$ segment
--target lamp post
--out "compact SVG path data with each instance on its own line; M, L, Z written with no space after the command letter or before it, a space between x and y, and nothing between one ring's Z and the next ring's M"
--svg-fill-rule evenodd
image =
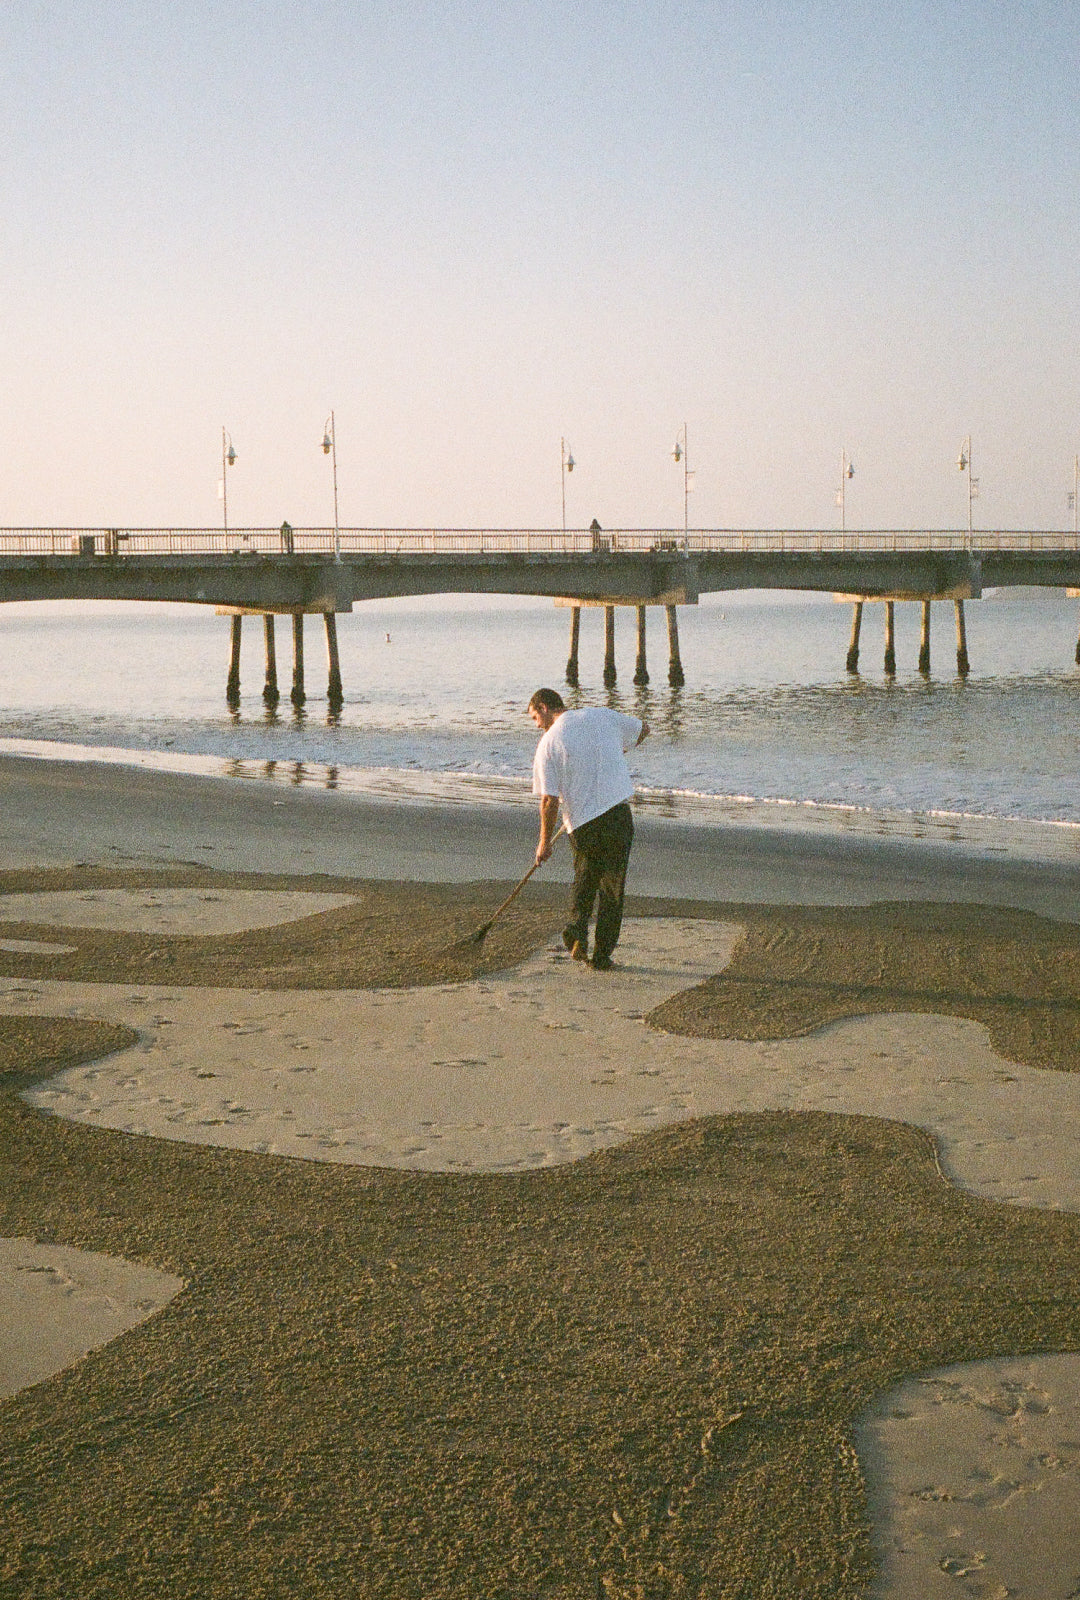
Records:
M1080 530L1078 526L1078 506L1080 506L1080 455L1075 455L1074 460L1074 481L1072 490L1067 497L1068 504L1073 513L1073 527L1074 541L1076 541Z
M688 547L688 498L692 485L692 475L689 470L688 457L687 429L685 421L677 434L674 446L671 453L676 464L682 463L684 485L684 531L683 550L685 554Z
M334 412L332 410L325 425L322 445L323 453L331 456L332 462L333 497L334 501L334 561L340 563L341 558L338 501L338 491L336 449L336 436Z
M561 483L562 505L562 532L566 533L566 475L574 470L575 464L571 448L563 437L560 441L561 451Z
M227 469L233 466L237 456L230 437L223 426L222 431L222 459L221 496L223 503L223 529L226 537L228 533L227 498Z
M841 529L842 533L846 531L846 499L845 494L846 482L854 477L854 469L853 464L846 455L846 451L842 450L840 462L840 482L836 497L836 502L841 512Z
M972 461L972 442L970 434L964 439L957 462L959 472L967 471L968 509L967 524L968 546L970 549L972 533L972 504L978 493L979 480L973 476Z

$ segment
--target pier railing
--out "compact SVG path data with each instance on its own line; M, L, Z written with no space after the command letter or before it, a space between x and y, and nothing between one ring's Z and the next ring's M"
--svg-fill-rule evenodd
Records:
M333 555L336 541L343 556L492 555L555 555L671 553L806 554L956 552L1079 552L1080 540L1073 532L1001 530L967 532L962 530L879 530L842 532L817 530L755 530L607 529L603 530L356 528L291 528L283 533L282 528L142 528L0 528L0 557L108 556L218 556Z

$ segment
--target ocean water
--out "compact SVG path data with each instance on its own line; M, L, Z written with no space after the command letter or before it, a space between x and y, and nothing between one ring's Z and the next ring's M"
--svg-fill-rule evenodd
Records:
M1000 590L966 606L970 675L957 676L952 605L934 604L931 673L917 672L920 606L896 605L897 675L883 672L883 606L865 607L859 675L844 670L852 610L827 598L757 593L715 596L678 612L685 687L669 688L664 612L649 610L649 686L632 685L637 636L633 611L617 612L617 686L602 687L602 611L582 612L579 691L564 687L570 613L542 600L452 597L365 603L337 621L345 702L337 714L328 708L322 619L306 619L307 704L299 714L290 705L291 625L283 618L277 629L278 681L285 695L275 712L263 705L263 639L260 619L245 619L240 704L231 710L225 700L230 623L205 608L178 605L19 603L0 608L0 751L145 764L272 782L309 783L412 800L526 803L535 732L523 708L541 683L560 688L571 705L610 704L647 717L654 734L633 756L641 804L659 816L737 818L748 823L938 836L1024 856L1075 859L1080 851L1080 670L1074 664L1080 608L1059 591Z

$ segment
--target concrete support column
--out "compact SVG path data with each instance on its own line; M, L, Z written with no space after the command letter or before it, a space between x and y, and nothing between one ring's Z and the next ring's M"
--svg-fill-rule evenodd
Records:
M684 686L685 680L680 653L676 605L667 605L666 609L669 652L668 683L673 687Z
M579 683L579 653L581 606L572 606L571 611L570 644L565 676L568 684L573 687L577 687Z
M340 709L343 702L343 694L340 667L335 613L329 611L324 613L328 666L328 699L331 709Z
M293 704L298 707L304 704L306 698L304 683L304 662L303 613L295 613L292 618L293 644L293 673L292 688L290 697Z
M955 607L957 658L957 673L965 677L969 672L969 662L966 639L966 631L964 609L964 603L962 599L957 599L954 603Z
M922 603L921 636L918 669L921 673L926 674L930 673L930 630L931 602L925 599Z
M645 605L638 605L637 610L637 652L633 682L637 685L647 685L649 681L649 674L647 668L646 641L646 609Z
M263 616L265 643L265 680L263 692L264 702L268 705L276 705L280 699L277 678L275 628L275 617L273 613L267 613Z
M884 668L887 675L895 675L896 668L895 661L895 646L894 619L895 603L888 599L885 603L885 645Z
M603 681L606 687L612 687L616 681L615 648L615 607L607 604L604 609L605 613L605 649L603 675Z
M846 660L846 671L853 673L858 672L859 646L863 607L864 602L856 601L853 605L853 611L852 626L849 647Z
M231 617L230 660L226 694L228 703L235 704L240 699L240 664L242 617L239 613Z

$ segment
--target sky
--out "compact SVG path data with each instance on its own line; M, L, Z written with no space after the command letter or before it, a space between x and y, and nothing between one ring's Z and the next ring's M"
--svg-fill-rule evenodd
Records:
M564 487L568 527L682 527L683 469L670 452L685 426L692 528L837 528L841 453L854 464L844 507L848 528L966 527L967 475L956 468L961 442L971 436L976 528L1072 528L1068 502L1080 440L1080 10L1073 0L775 4L770 0L571 0L286 0L5 0L0 19L0 526L220 526L222 428L237 452L227 477L230 526L325 526L333 522L331 463L320 448L328 413L335 413L341 526L559 527ZM562 440L577 464L564 477Z

